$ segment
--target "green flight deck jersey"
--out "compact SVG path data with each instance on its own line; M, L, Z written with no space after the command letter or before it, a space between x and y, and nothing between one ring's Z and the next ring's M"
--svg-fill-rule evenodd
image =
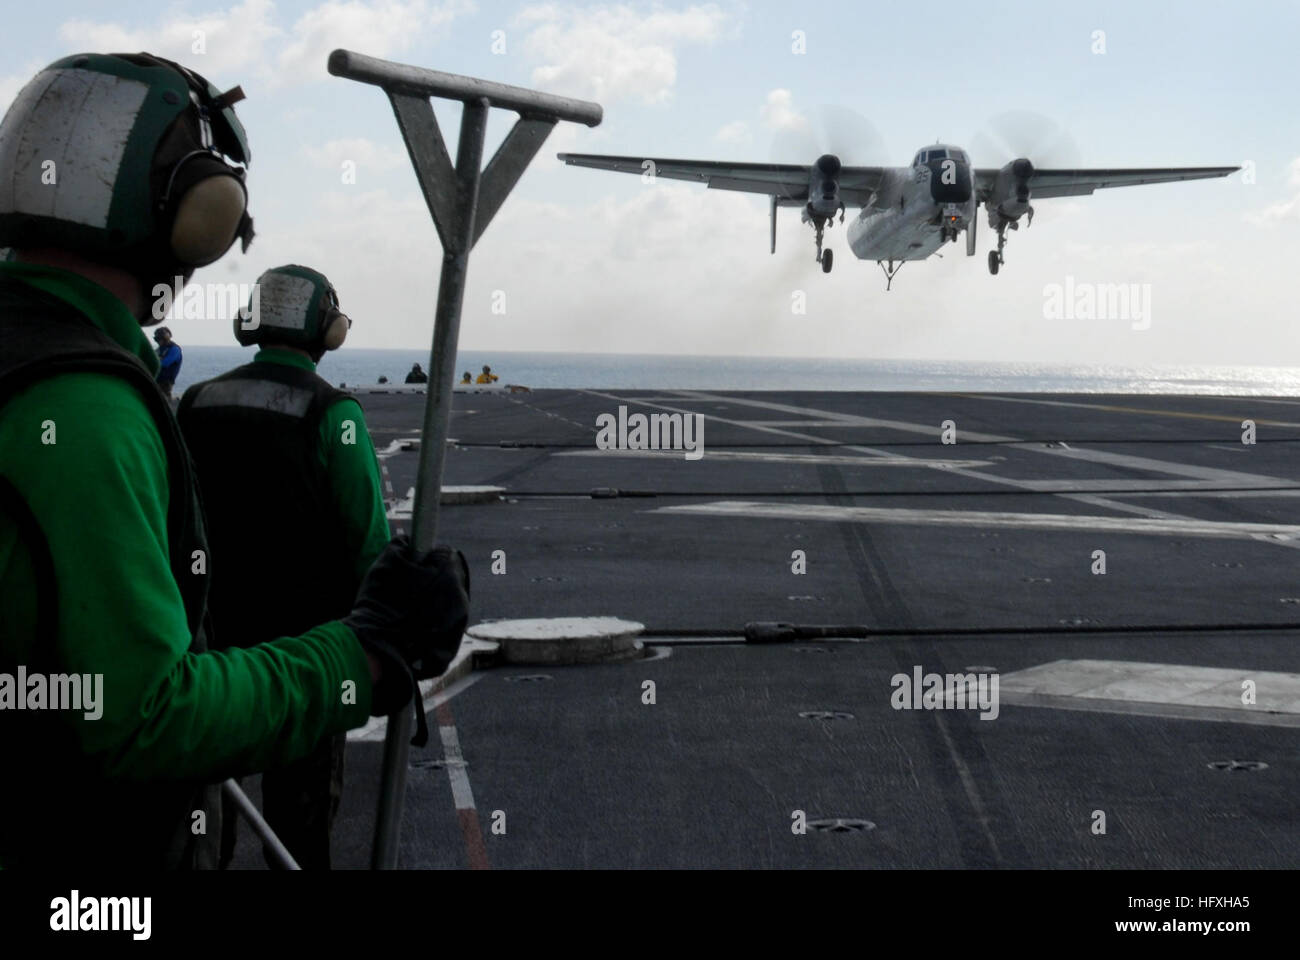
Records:
M352 630L336 620L261 645L207 651L202 627L207 568L201 532L189 462L169 408L152 382L158 361L134 316L104 288L67 270L3 262L0 272L0 458L0 766L7 782L0 794L0 865L57 867L68 863L151 868L207 864L216 857L176 850L179 842L201 850L220 833L196 798L203 785L296 760L325 737L363 724L369 718L371 687L367 657Z

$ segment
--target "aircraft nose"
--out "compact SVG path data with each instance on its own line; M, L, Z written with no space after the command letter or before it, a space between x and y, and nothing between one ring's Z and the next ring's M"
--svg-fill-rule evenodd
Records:
M972 179L969 164L951 159L937 160L929 164L931 170L930 189L932 198L936 204L957 203L964 203L969 200L972 192Z

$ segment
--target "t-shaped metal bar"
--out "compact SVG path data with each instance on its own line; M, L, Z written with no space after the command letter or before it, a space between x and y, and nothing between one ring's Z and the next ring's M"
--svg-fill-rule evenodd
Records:
M414 546L423 551L434 546L456 366L459 328L469 253L559 119L597 126L604 112L598 104L554 96L527 89L390 62L337 49L328 58L331 74L380 86L388 96L444 250L437 302L413 514ZM380 795L371 864L376 870L395 867L404 796L411 714L403 711L388 717ZM429 99L434 96L464 101L456 162L453 166ZM482 156L488 110L492 106L514 110L521 115L483 171Z
M488 105L513 110L526 117L533 116L580 123L595 127L603 120L603 108L597 103L556 96L525 88L413 66L396 63L338 48L329 56L328 67L330 74L382 87L388 93L403 93L465 101L488 100Z

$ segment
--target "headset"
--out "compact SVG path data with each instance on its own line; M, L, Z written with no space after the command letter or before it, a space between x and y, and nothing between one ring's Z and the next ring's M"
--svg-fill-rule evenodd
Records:
M239 85L222 94L200 75L175 62L143 53L137 57L172 68L186 80L193 110L178 117L160 144L154 163L165 180L156 203L161 235L166 236L170 252L178 262L198 267L213 263L227 252L237 238L241 240L241 252L246 252L253 237L252 220L247 211L246 167L234 166L222 158L226 155L246 166L251 158L243 129L231 108L246 96Z
M322 317L320 325L320 345L327 351L335 350L342 346L346 339L352 323L350 317L340 311L336 289L330 284L326 300L322 305Z

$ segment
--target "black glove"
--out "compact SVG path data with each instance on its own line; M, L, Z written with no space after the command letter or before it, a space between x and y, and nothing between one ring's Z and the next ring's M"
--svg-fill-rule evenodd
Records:
M394 714L419 693L415 681L440 675L458 651L469 616L469 571L462 553L443 546L420 554L405 536L395 537L373 563L361 585L352 612L343 620L354 632L363 646L380 660L382 675L372 695L372 716ZM417 709L420 726L419 740L426 736L423 710Z

